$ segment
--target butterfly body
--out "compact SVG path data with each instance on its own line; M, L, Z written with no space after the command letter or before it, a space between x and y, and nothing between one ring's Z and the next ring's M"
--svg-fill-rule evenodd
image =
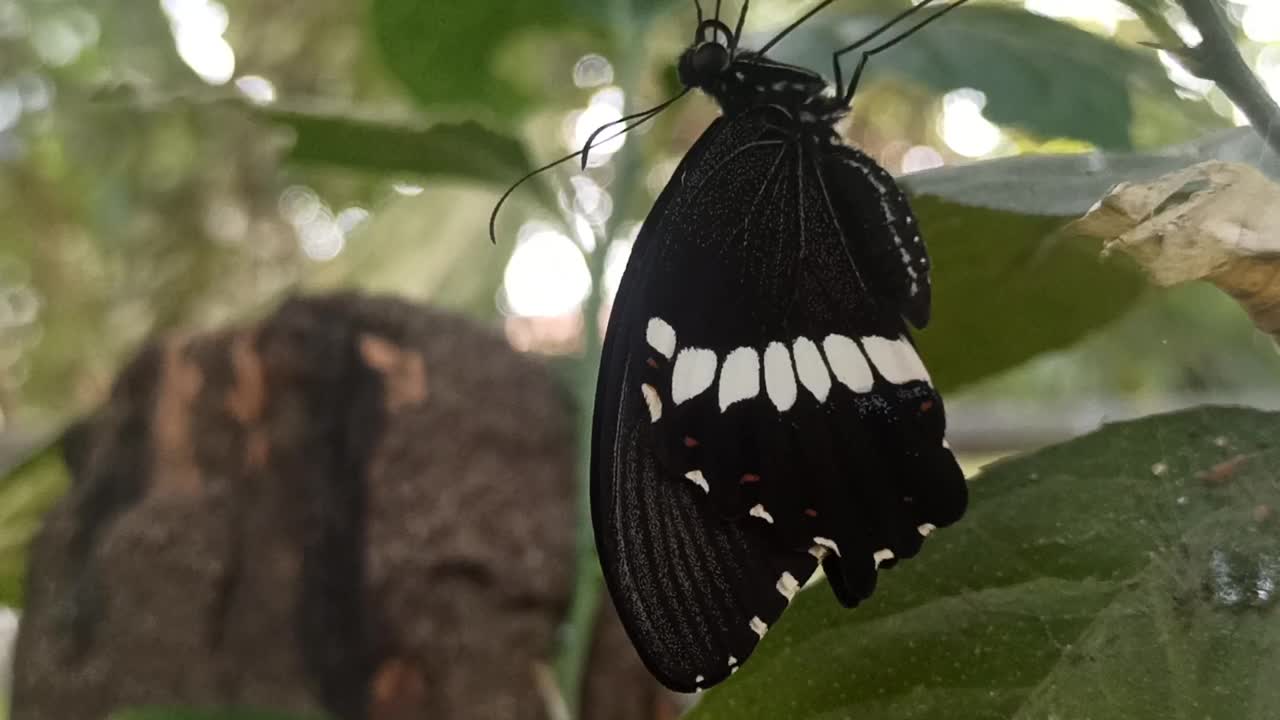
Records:
M616 297L603 348L592 438L592 516L606 582L628 632L649 669L670 688L686 691L707 687L734 673L820 564L839 602L851 608L871 594L879 570L916 554L929 533L960 518L967 500L964 478L944 440L944 410L906 326L922 327L929 319L930 294L928 257L907 200L887 171L841 140L834 126L848 109L815 73L711 41L698 41L680 58L680 80L711 95L723 110L682 161L642 226Z

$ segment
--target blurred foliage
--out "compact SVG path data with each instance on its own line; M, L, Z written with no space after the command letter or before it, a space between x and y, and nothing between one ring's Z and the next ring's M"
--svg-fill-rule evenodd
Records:
M985 94L984 117L999 125L1018 128L1039 137L1080 139L1106 149L1128 149L1134 146L1130 128L1140 120L1150 123L1166 117L1160 143L1187 138L1187 134L1223 124L1207 106L1182 99L1151 51L1121 44L1085 30L1025 11L1017 6L965 6L948 15L941 31L925 32L870 61L863 79L873 82L880 78L919 83L938 93L969 87ZM780 45L779 57L828 72L831 62L829 48L844 46L883 25L888 15L871 13L828 23L815 23L798 31L798 42ZM846 79L856 64L856 53L844 57ZM1137 97L1153 98L1139 119Z
M119 360L150 333L172 327L199 328L251 313L290 288L356 284L430 299L495 319L497 296L516 218L536 207L555 224L564 220L557 183L535 182L517 194L499 226L506 244L498 253L481 246L486 203L535 159L560 153L562 119L596 91L570 82L577 58L593 51L611 59L615 83L626 73L634 108L664 95L674 57L687 38L691 9L675 0L525 3L363 2L224 2L238 78L269 79L278 102L258 107L199 81L178 55L164 3L2 2L0 20L4 57L0 85L23 91L24 111L15 125L0 134L1 281L16 319L4 324L0 410L10 428L48 429L99 401ZM1204 103L1179 98L1151 53L1123 39L1144 39L1140 24L1122 27L1118 41L1024 12L1008 3L960 9L939 31L924 32L870 64L849 134L892 168L912 144L929 144L953 161L929 121L940 91L968 85L986 93L988 116L1041 141L1062 135L1114 147L1183 140L1220 123ZM595 232L606 239L644 213L662 175L710 117L706 102L690 101L635 138L657 176L613 200L613 219ZM826 48L905 4L905 0L837 2L777 50L827 71ZM349 207L373 213L361 228L342 227L341 253L327 261L308 260L308 238ZM756 2L750 36L759 39L789 20L804 4ZM965 267L947 260L951 239L940 229L930 233L942 284ZM1005 367L1044 348L1034 345L957 374L960 383ZM974 316L963 304L973 293L957 289L946 299L951 313ZM605 188L618 173L607 164L588 173ZM1063 346L1088 329L1083 322L1046 345ZM395 191L404 182L427 183L422 195ZM1117 295L1113 315L1128 304ZM1021 252L1033 255L1042 236Z
M773 718L817 719L856 717L871 720L953 717L958 706L966 719L1123 717L1135 720L1174 718L1273 718L1280 712L1280 691L1265 679L1277 659L1275 611L1280 565L1273 518L1280 494L1272 469L1280 459L1280 415L1240 409L1206 408L1111 426L1083 438L986 469L972 483L971 511L962 523L934 534L922 555L882 575L880 589L854 613L841 608L823 583L803 592L739 673L705 695L690 720Z
M577 115L602 94L624 90L628 111L650 106L673 93L674 61L689 37L694 12L684 0L550 0L543 2L420 0L156 0L0 0L0 433L37 440L100 401L123 358L155 331L199 329L251 316L290 290L355 286L433 302L521 332L530 347L562 353L587 348L571 382L590 387L592 338L581 318L513 319L502 290L504 269L528 220L543 221L578 240L598 282L609 242L628 238L682 155L715 113L706 99L691 97L633 135L611 162L579 172L572 162L519 189L498 221L499 247L486 240L488 215L499 193L532 166L565 154ZM1143 296L1143 283L1125 263L1096 261L1096 247L1062 236L1059 228L1120 179L1142 179L1210 156L1265 165L1266 153L1247 130L1229 130L1222 94L1178 88L1146 41L1173 43L1179 14L1167 0L1125 0L1139 18L1119 21L1113 34L1090 23L1071 24L1028 13L1015 0L978 1L871 62L844 133L896 174L921 152L946 166L905 178L933 256L936 275L935 321L920 339L939 384L982 397L1074 401L1084 397L1162 397L1185 392L1275 389L1279 362L1229 302L1199 287ZM0 488L0 602L18 602L22 549L40 515L66 482L51 446L6 472ZM829 73L831 50L909 4L909 0L841 0L777 47L774 55ZM1004 130L993 155L1087 150L1084 154L971 161L948 146L938 117L961 87L981 90L983 116ZM204 82L183 59L182 13L200 17L206 43L226 39L236 64L231 83ZM810 5L796 0L755 0L746 43L757 45ZM834 614L810 592L797 603L794 632L874 621L875 613ZM574 225L582 178L611 194L611 212ZM760 671L785 673L779 629L731 688ZM1111 590L1076 587L1056 605L1069 616ZM999 509L1009 473L979 483ZM1020 622L1036 624L1016 606L1045 596L1007 597ZM597 78L578 78L579 62L594 54ZM732 694L711 694L706 713L731 702ZM954 535L979 544L977 521ZM1045 525L1046 543L1065 530Z

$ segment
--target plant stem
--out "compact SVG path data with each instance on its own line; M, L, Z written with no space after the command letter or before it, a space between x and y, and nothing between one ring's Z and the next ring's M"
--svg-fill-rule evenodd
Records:
M587 256L592 282L591 292L583 304L583 354L575 370L574 392L578 417L579 460L577 470L574 589L557 660L557 672L566 705L572 718L579 718L583 684L600 603L602 584L595 548L590 506L591 439L596 380L599 367L602 340L598 323L604 303L604 268L611 233L603 228L597 232L595 247ZM642 167L635 141L625 144L613 159L617 172L610 191L615 200L614 219L627 217L626 206L640 181ZM616 62L621 88L638 87L643 67L643 47L633 40L645 34L640 30L620 34L619 52ZM611 10L613 27L634 28L640 22L627 0L614 0Z
M1244 61L1217 0L1179 0L1181 6L1202 37L1201 44L1185 50L1185 56L1191 60L1190 70L1203 78L1214 81L1245 115L1255 130L1276 154L1280 156L1280 107Z

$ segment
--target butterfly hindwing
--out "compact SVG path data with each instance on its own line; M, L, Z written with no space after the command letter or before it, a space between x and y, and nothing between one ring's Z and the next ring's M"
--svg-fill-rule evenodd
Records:
M745 660L822 558L838 600L852 606L871 593L879 569L916 554L927 532L957 519L965 504L964 478L944 442L943 408L910 341L904 320L927 319L927 297L907 294L912 271L928 284L923 249L898 248L882 213L895 211L867 194L868 177L883 184L888 174L869 176L861 158L796 142L779 112L766 108L716 120L687 155L646 220L619 288L606 336L594 421L592 480L593 520L604 573L622 619L647 666L668 686L682 691L712 685ZM868 280L866 263L880 280Z

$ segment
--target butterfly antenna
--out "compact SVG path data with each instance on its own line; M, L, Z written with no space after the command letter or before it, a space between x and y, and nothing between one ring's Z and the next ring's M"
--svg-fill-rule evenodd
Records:
M743 3L733 36L731 40L730 50L731 54L736 54L737 47L742 34L749 5L749 0L743 0Z
M762 55L797 28L819 12L835 2L835 0L824 0L786 27L757 51ZM855 45L860 46L879 36L907 17L926 8L937 0L923 0L918 4L903 11L866 37L858 41ZM908 31L909 34L918 28ZM963 2L967 0L959 0Z
M606 124L595 130L585 143L582 149L557 159L528 173L520 178L507 189L495 204L489 220L489 233L492 244L496 244L496 219L506 200L523 184L530 179L565 162L581 156L585 168L588 154L594 143L595 138L604 130L614 125L632 120L636 120L602 142L606 142L635 128L651 119L687 93L690 89L686 89L676 96L652 108Z
M535 176L553 168L582 154L582 150L573 153L560 158L534 170L519 179L506 190L496 203L491 213L489 221L489 232L491 243L496 244L496 219L501 208L507 199L524 183Z
M581 168L586 169L589 158L589 152L595 144L595 138L603 132L612 126L637 120L637 122L609 138L610 139L628 131L651 119L687 94L691 88L686 88L680 93L652 108L620 118L600 126L589 136L581 151Z

